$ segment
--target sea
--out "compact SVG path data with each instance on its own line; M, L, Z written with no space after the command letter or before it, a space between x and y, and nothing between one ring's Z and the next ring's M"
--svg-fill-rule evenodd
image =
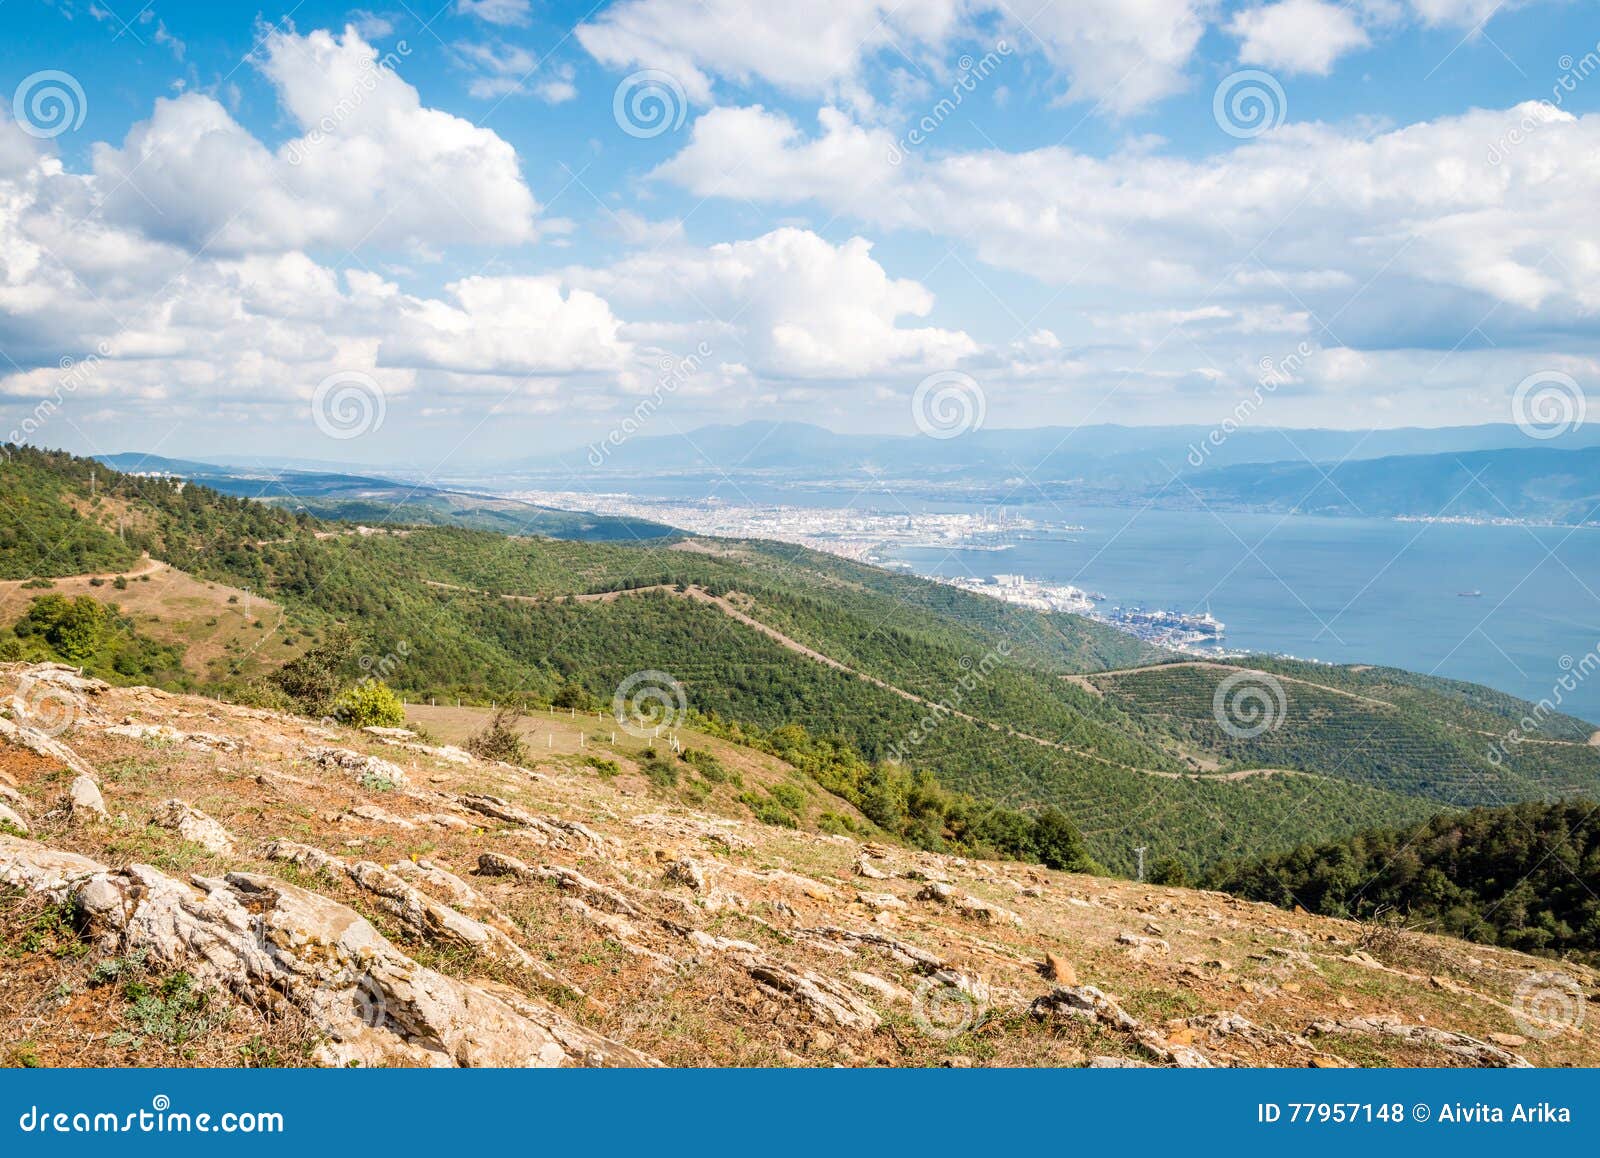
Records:
M897 555L915 573L931 576L1021 574L1048 582L1069 583L1107 598L1100 604L1211 613L1225 623L1228 649L1272 653L1333 663L1384 665L1479 683L1534 701L1559 693L1563 711L1600 725L1600 671L1567 692L1558 682L1595 668L1583 658L1600 648L1600 529L1404 522L1395 520L1101 507L1010 508L1014 513L1082 528L1018 539L1004 551L907 549Z
M1106 597L1100 605L1212 613L1225 624L1229 650L1270 653L1332 663L1382 665L1479 683L1534 701L1560 695L1562 710L1600 726L1600 671L1568 691L1559 685L1598 665L1585 657L1600 650L1600 528L1468 524L1048 503L1007 505L1006 513L1052 529L1014 537L1004 551L903 547L888 558L917 575L986 577L1005 572L1078 587ZM976 504L843 489L813 489L724 481L709 488L716 497L733 504L768 503L895 513L981 510ZM656 497L708 497L703 482L648 487Z

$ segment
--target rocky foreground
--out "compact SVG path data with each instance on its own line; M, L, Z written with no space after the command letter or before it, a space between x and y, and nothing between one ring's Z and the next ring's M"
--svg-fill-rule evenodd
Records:
M117 689L52 664L0 670L0 1055L11 1064L179 1065L622 1066L684 1065L1507 1066L1600 1064L1600 985L1593 970L1399 929L1317 918L1220 895L941 856L854 838L777 828L687 805L647 781L621 750L617 775L570 755L525 767L486 761L404 729L354 730L147 688ZM742 749L696 740L737 766ZM766 757L743 765L749 778L774 775Z

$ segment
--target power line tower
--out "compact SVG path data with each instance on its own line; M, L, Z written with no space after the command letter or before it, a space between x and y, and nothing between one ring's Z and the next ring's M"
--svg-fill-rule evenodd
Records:
M1145 854L1147 851L1147 846L1138 846L1135 850L1138 859L1137 880L1142 883L1145 879Z

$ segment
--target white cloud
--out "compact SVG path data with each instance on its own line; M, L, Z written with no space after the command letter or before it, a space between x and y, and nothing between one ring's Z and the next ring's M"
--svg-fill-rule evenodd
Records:
M461 41L452 46L465 65L475 73L469 84L469 94L478 99L490 99L522 91L525 81L538 69L538 60L533 54L519 46L492 42L475 42Z
M1408 0L1409 6L1419 20L1430 26L1447 25L1470 28L1483 24L1493 17L1522 6L1518 0Z
M419 96L353 29L342 35L274 31L264 39L259 64L301 135L270 152L211 98L195 93L157 102L151 117L134 125L119 148L99 143L92 154L96 184L109 218L184 246L233 252L313 246L486 244L501 245L535 239L537 204L523 181L513 147L493 132L421 103Z
M1240 61L1292 73L1328 74L1336 61L1349 52L1368 46L1370 39L1349 6L1325 0L1280 0L1274 3L1237 12L1228 26L1229 33L1240 40Z
M471 16L492 24L503 26L525 26L531 21L530 0L457 0L456 11L463 15Z
M1270 268L1286 275L1281 286L1256 285L1257 293L1293 303L1284 289L1323 282L1322 304L1331 310L1353 294L1334 285L1342 279L1371 301L1386 293L1414 294L1417 286L1437 285L1464 333L1493 302L1570 318L1600 310L1600 250L1587 223L1600 194L1600 115L1574 116L1536 104L1505 111L1474 111L1385 132L1297 124L1210 158L1191 159L1143 150L1097 158L1057 146L1019 153L989 150L888 164L891 137L832 113L822 117L820 134L809 138L784 116L760 109L716 109L696 120L688 145L657 172L695 192L776 204L813 204L870 224L933 232L972 243L983 261L1056 283L1113 287L1138 299L1190 303L1231 283L1239 269ZM1402 295L1394 306L1416 306L1416 299Z
M694 326L704 327L721 359L736 361L769 378L839 379L949 367L977 352L977 344L962 331L901 325L902 318L924 318L933 310L933 295L916 281L892 278L871 255L871 244L858 236L836 246L811 231L782 227L752 240L720 244L702 250L678 249L631 257L607 269L573 273L574 280L594 286L618 302L648 306L673 306L694 316Z
M580 42L601 62L616 68L655 68L672 73L697 104L711 100L714 78L742 85L761 80L790 95L842 99L862 110L873 106L865 75L867 63L881 56L897 67L919 59L937 74L959 40L991 47L1000 36L1032 45L1066 78L1069 98L1100 103L1117 114L1133 112L1184 87L1184 71L1202 36L1207 0L1085 0L1032 7L1022 15L1000 0L928 0L913 4L879 0L815 0L809 4L748 3L743 0L622 0L576 30Z
M445 287L453 302L404 297L397 324L384 340L380 354L384 361L407 366L436 368L460 373L516 375L622 371L631 359L633 349L619 337L620 324L605 300L591 292L574 288L564 295L559 277L480 277L466 278Z
M1093 102L1119 115L1131 114L1186 87L1185 70L1201 39L1209 6L1204 0L1077 0L1070 4L1047 4L1027 17L1028 29L1039 36L1045 55L1070 79L1069 98ZM1011 11L1002 3L1000 12Z

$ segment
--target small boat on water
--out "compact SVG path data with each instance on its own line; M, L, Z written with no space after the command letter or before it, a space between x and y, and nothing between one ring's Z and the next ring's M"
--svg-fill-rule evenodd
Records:
M1483 593L1479 590L1473 590L1469 591L1462 591L1457 593L1458 597L1467 598L1481 598Z

